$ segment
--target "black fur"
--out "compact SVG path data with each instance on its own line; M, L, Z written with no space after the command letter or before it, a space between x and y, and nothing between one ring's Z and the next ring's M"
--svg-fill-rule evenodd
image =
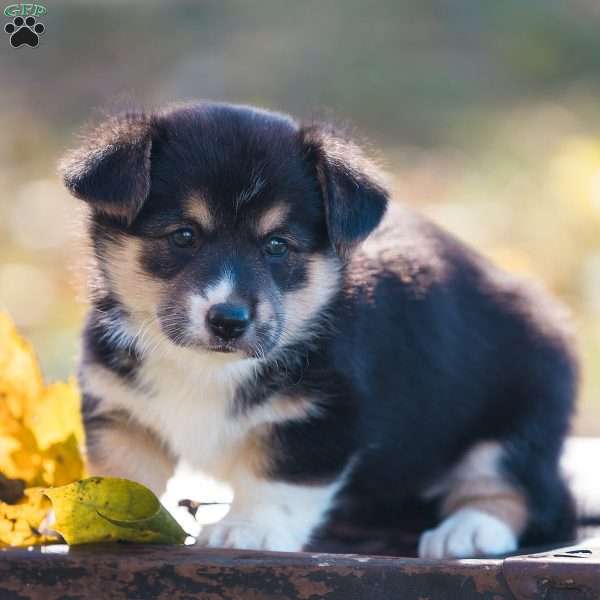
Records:
M135 344L121 340L117 343L112 337L115 330L115 323L123 318L124 310L119 302L109 296L99 299L95 304L86 328L89 333L86 337L83 350L84 358L92 357L95 362L113 371L120 376L126 378L133 378L140 359Z
M131 114L121 118L112 120L90 133L84 150L70 154L62 163L61 168L64 174L65 185L76 196L92 204L95 209L127 224L133 221L147 198L150 186L150 155L152 144L152 127L143 115Z
M269 441L274 454L269 477L307 484L333 480L351 464L350 474L334 519L385 526L404 521L413 508L425 515L435 509L420 498L475 442L497 440L505 449L504 474L527 498L530 517L522 544L564 541L573 535L573 516L570 495L558 471L558 458L569 423L577 386L577 366L560 311L537 288L509 277L435 225L401 207L376 230L385 210L388 194L378 175L354 145L321 126L302 127L286 116L226 105L197 105L109 126L119 143L78 153L65 166L66 185L92 205L96 246L118 242L121 236L138 237L144 244L142 266L147 274L174 287L160 311L184 320L178 300L190 290L212 280L223 256L228 255L243 297L250 303L260 289L283 295L307 286L307 257L316 256L338 261L342 275L337 293L315 315L310 337L283 348L276 344L277 313L263 331L269 353L258 378L237 389L234 414L268 401L274 392L292 398L314 398L321 411L310 419L274 427ZM265 263L246 228L269 203L283 199L290 210L286 226L296 248L285 261ZM202 232L202 247L188 255L173 251L163 235L164 228L183 219L182 199L191 193L200 193L209 201L218 222L216 233ZM124 378L134 380L139 354L111 343L94 313L86 332L88 361L97 361ZM257 175L264 181L259 193L251 200L239 195ZM358 244L375 229L366 252ZM176 343L192 343L174 336Z
M366 160L361 150L350 141L340 139L336 133L323 126L311 126L303 129L301 133L307 153L307 159L315 168L315 174L321 183L324 201L326 219L330 241L338 253L345 255L371 232L379 224L387 205L387 192L380 174L376 172L370 162Z

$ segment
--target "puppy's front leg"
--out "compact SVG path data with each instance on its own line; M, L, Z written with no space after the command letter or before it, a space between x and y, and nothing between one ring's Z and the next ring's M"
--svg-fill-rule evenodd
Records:
M150 489L159 497L165 490L167 481L173 473L175 466L175 460L164 448L156 437L146 429L129 420L125 414L114 412L91 417L85 420L87 459L89 472L94 475L121 477L141 483Z
M309 542L311 535L322 522L332 504L332 500L339 487L337 483L325 485L302 485L262 479L248 470L237 475L234 482L235 495L230 511L224 519L216 524L204 527L196 543L212 547L225 547L241 549L257 549L294 552L299 551Z

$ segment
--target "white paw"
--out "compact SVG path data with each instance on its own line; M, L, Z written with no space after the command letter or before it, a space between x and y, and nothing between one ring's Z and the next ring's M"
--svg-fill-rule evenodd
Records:
M514 533L508 525L498 518L477 509L465 507L450 516L434 529L425 532L421 535L418 552L421 558L466 558L482 556L490 556L508 553L517 549L517 539Z
M301 551L303 543L285 531L250 521L226 517L216 524L204 526L200 534L197 538L196 543L203 546L217 548L227 548L292 552Z

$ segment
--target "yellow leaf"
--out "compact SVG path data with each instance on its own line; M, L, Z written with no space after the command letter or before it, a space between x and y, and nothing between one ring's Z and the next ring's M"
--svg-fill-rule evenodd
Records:
M21 479L29 486L63 485L85 476L84 465L80 450L84 438L80 410L80 396L75 381L45 385L31 346L21 338L7 315L0 313L0 472L11 479Z
M42 375L30 345L20 337L13 323L6 314L0 312L0 398L16 418L25 417L24 413L31 401L39 396L43 388Z
M79 444L83 444L84 438L83 427L80 412L80 395L75 381L71 379L68 383L60 382L53 383L47 386L36 402L35 410L31 413L30 422L31 428L38 442L40 448L44 449L73 435Z
M25 491L24 497L16 504L0 503L0 546L24 546L57 542L58 538L52 538L39 532L40 526L48 514L51 507L50 503L43 493L42 488L32 488Z
M79 450L79 446L75 435L71 434L67 439L53 444L42 453L42 477L46 485L57 486L62 486L77 480L81 478L85 470L83 460Z
M124 541L146 543L181 544L187 536L185 532L163 506L152 492L140 484L125 479L93 477L61 487L46 490L45 494L51 499L56 518L54 528L64 537L68 544L80 544L110 541Z

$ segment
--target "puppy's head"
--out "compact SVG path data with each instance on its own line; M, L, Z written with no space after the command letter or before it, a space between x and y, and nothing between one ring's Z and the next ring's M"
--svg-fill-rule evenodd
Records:
M163 337L171 344L248 357L263 357L277 348L311 334L312 325L339 288L340 271L348 254L378 224L386 208L387 195L374 170L356 146L320 126L302 127L286 116L244 107L204 103L150 115L130 114L112 119L93 131L82 148L69 155L61 164L65 183L71 192L90 206L90 234L97 259L97 277L99 292L117 302L128 332L143 342L146 335Z

